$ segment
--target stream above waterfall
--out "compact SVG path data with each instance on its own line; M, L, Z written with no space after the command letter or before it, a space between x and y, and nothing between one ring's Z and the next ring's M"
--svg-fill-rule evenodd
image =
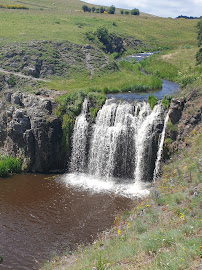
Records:
M142 100L146 100L148 96L152 94L154 96L159 100L160 100L166 95L173 95L177 93L180 89L180 88L179 84L166 80L162 79L162 88L159 90L154 91L150 92L142 93L144 92L138 93L126 92L122 93L108 94L105 96L108 98L114 98L124 100L137 100L141 101ZM146 58L150 57L151 56L155 53L159 53L157 52L146 52L144 53L140 53L133 55L125 56L127 57L117 59L117 61L121 61L122 60L126 61L135 60L136 62L140 62ZM147 74L143 72L145 75Z
M144 93L131 93L133 92L123 93L107 94L106 97L109 98L114 98L124 100L146 100L148 96L152 94L154 96L159 100L160 100L166 95L173 95L177 93L180 89L180 88L179 84L170 81L164 80L162 80L162 88L163 89L152 92Z

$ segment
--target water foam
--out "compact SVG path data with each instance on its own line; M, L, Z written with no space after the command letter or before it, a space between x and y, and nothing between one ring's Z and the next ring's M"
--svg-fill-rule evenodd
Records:
M70 173L62 176L62 180L68 188L69 187L73 187L79 190L85 190L91 193L108 193L112 195L117 195L129 198L141 197L146 196L149 194L149 184L147 183L138 182L132 183L127 179L122 179L109 177L107 178L100 177L96 177L92 175L81 173Z

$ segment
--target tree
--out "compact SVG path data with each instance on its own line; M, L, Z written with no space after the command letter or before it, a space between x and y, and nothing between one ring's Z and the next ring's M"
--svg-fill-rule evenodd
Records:
M91 12L91 8L89 6L88 11L89 12Z
M115 6L112 5L109 9L108 12L110 14L114 14L115 12L115 8L116 10Z
M92 7L92 12L94 13L96 9L95 7Z
M88 12L89 9L87 5L83 5L82 8L82 9L84 12Z
M98 28L96 32L96 34L100 42L101 42L105 45L109 43L109 34L107 29L103 26L102 26Z
M104 7L100 7L100 13L104 13L105 10Z
M125 15L129 15L130 12L129 11L125 11Z
M124 9L120 10L120 14L124 14L124 10L122 10Z
M138 9L134 8L136 9L131 10L131 15L139 15L139 9Z

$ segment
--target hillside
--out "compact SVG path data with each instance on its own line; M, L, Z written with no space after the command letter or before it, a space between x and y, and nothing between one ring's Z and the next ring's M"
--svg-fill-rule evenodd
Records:
M115 15L90 13L83 13L81 10L83 3L77 0L73 1L70 0L66 1L61 0L56 2L45 0L40 1L25 2L21 1L7 1L8 4L24 5L30 10L16 10L0 9L1 18L0 35L0 45L34 40L42 40L59 41L67 40L73 43L80 44L86 44L85 32L92 31L101 25L105 25L109 30L121 35L130 36L140 40L146 43L155 49L170 48L175 48L187 44L191 45L195 44L195 34L194 36L196 20L179 20L162 18L151 16L147 14L140 14L140 16L122 15L118 9Z
M196 65L197 41L197 20L187 20L162 18L142 13L138 16L121 15L118 8L115 15L81 12L83 2L76 0L59 0L55 2L48 0L19 1L15 0L8 0L7 4L24 6L29 9L12 9L0 8L0 143L0 154L14 155L22 161L24 171L39 172L50 172L51 169L64 171L68 167L73 129L76 117L80 114L85 97L89 99L89 119L93 124L97 113L105 101L107 93L128 92L149 92L160 89L162 84L161 78L179 83L181 90L172 102L172 109L179 116L177 121L169 121L164 144L164 162L161 177L152 185L150 197L135 202L132 209L115 217L113 228L99 236L92 245L79 247L75 252L70 251L61 258L55 258L42 269L89 269L98 270L111 269L196 270L200 266L201 246L200 241L201 227L200 197L201 193L201 128L202 65ZM140 63L133 62L117 61L117 57L120 57L143 51L157 51L158 53ZM107 40L107 45L99 35L100 31Z

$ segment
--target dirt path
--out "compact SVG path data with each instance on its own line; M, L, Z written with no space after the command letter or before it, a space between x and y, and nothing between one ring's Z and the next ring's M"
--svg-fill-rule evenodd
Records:
M49 82L51 81L43 79L37 78L35 78L31 76L25 75L21 73L9 71L5 70L1 68L0 67L0 72L6 74L14 74L12 75L17 76L21 78L29 79L34 81Z

